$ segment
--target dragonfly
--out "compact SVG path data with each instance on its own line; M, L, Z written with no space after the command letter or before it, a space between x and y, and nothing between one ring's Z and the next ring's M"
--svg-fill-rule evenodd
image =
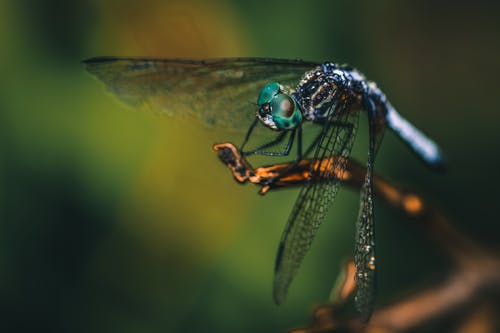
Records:
M354 253L357 289L355 299L356 306L365 322L369 318L374 306L376 277L376 265L373 183L375 156L387 127L399 137L421 161L432 168L441 170L444 166L443 154L437 144L399 114L377 85L351 66L329 62L324 63L270 58L229 58L202 60L111 57L95 57L83 61L88 71L104 83L111 92L124 102L137 108L147 108L175 116L188 116L197 118L207 125L242 131L242 144L237 148L242 156L262 155L272 157L288 156L294 161L276 177L268 180L268 185L292 172L305 157L310 159L310 177L302 186L283 232L277 251L273 289L275 304L284 303L290 285L310 247L319 227L325 219L329 208L334 201L339 185L340 176L345 169L357 133L359 113L366 113L368 121L368 150L366 173L361 191L360 205L356 226ZM266 133L264 140L247 149L252 138L262 136ZM315 133L309 141L303 139L313 127ZM335 156L327 166L321 162Z

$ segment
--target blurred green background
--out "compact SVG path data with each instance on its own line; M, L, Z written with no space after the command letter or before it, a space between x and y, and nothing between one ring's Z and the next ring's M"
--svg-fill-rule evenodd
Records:
M99 55L131 55L197 58L241 56L265 56L351 63L379 84L399 111L441 144L449 157L450 170L444 175L434 174L423 167L392 134L387 132L376 162L377 173L421 191L450 213L461 230L484 243L498 246L500 229L498 216L500 156L499 113L500 35L499 6L486 1L304 1L300 2L262 1L123 1L6 0L0 2L0 307L0 332L276 332L307 324L312 308L326 299L342 260L351 253L359 193L342 189L283 306L274 306L271 295L272 268L279 238L297 193L293 189L259 197L255 186L237 186L211 150L211 143L242 139L205 128L201 124L135 112L116 101L80 64L81 59ZM376 205L380 305L434 281L446 270L446 261L419 232L379 200ZM353 156L366 161L366 128L363 118Z

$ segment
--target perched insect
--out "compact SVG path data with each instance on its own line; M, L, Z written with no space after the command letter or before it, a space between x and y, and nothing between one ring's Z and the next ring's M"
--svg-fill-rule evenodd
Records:
M369 133L367 171L361 194L360 210L356 226L355 251L356 281L357 285L356 304L364 319L368 319L372 311L374 299L376 264L372 181L375 155L387 125L428 165L437 169L443 167L443 159L439 147L399 114L374 82L367 81L363 75L351 67L328 62L324 64L295 60L244 58L205 60L179 60L144 58L97 57L84 61L88 71L104 82L111 91L124 101L135 106L147 106L172 114L188 114L200 117L206 124L248 130L239 151L243 155L288 156L296 144L295 163L281 172L283 176L304 158L311 156L311 179L302 187L281 238L275 263L274 298L277 304L284 302L289 287L318 229L335 197L339 183L337 175L342 173L351 150L357 129L359 110L365 110L368 117ZM258 125L274 133L274 137L248 150L244 150ZM318 131L306 145L302 137L305 123L312 123ZM328 167L313 161L321 161L330 156L337 156ZM247 103L257 97L257 106ZM280 151L272 150L286 142Z

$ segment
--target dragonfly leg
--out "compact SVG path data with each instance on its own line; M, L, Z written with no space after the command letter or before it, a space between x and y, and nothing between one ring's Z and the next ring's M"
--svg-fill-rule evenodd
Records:
M244 152L242 150L241 152L243 156L247 156L255 154L259 155L270 156L288 156L294 141L296 130L294 129L291 133L290 137L287 144L285 148L282 152L273 152L265 151L265 149L275 146L283 141L289 131L284 131L279 134L277 138L272 141L268 142L253 150Z
M302 139L302 128L301 124L298 128L297 133L297 142L298 140L297 147L297 156L296 161L298 161L302 160L302 144L303 146Z
M241 146L240 147L240 151L243 152L244 147L247 143L250 137L250 136L258 122L258 118L255 118L253 122L249 128L247 132L244 140Z
M302 129L299 125L297 136L298 145L297 152L297 157L295 161L291 163L285 168L276 176L267 180L267 184L271 184L276 181L285 176L295 171L301 161L308 156L317 145L321 138L323 133L323 131L318 134L311 143L303 154L302 144ZM348 137L352 137L351 136L354 130L354 124L347 122L329 121L327 126L337 126L345 129L348 133ZM348 142L346 140L341 148L339 152L343 152L347 147Z

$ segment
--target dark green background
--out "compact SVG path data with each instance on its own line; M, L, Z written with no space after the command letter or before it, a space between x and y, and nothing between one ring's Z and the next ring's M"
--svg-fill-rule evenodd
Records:
M278 1L125 1L3 0L0 9L0 332L275 332L307 324L312 307L326 300L341 261L351 253L359 193L342 189L283 306L276 308L271 299L272 266L279 237L297 192L287 191L259 197L256 187L236 185L211 150L211 143L239 139L192 122L130 111L104 91L103 86L86 74L79 60L96 55L132 55L199 58L237 56L264 56L350 63L375 80L402 114L438 141L449 157L449 172L440 176L427 170L388 132L375 164L378 173L429 195L435 203L448 211L463 231L486 244L499 244L498 194L500 165L499 116L500 33L499 6L488 2L432 1L305 1L288 4ZM446 270L446 260L416 229L378 200L376 210L379 275L379 305L434 281ZM366 128L363 117L354 156L364 162L366 155Z

